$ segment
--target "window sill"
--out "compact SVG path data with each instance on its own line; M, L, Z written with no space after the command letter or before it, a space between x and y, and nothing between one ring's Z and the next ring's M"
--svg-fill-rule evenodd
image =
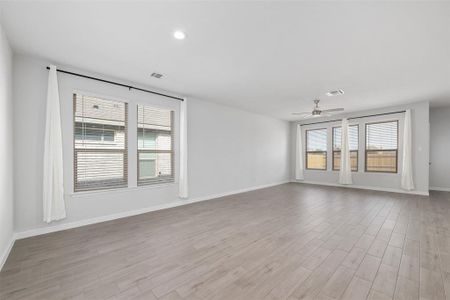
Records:
M389 175L393 176L400 175L400 173L399 172L395 173L389 172L368 172L363 170L359 170L357 171L353 171L350 173L355 174L372 174L385 175ZM338 174L339 172L339 170L329 170L329 172L332 172Z
M72 198L80 198L85 196L96 195L108 194L117 193L125 193L135 191L148 190L173 187L179 183L175 181L174 182L170 182L157 184L145 185L129 187L118 188L112 189L107 189L90 191L86 191L74 192L66 194L64 195Z

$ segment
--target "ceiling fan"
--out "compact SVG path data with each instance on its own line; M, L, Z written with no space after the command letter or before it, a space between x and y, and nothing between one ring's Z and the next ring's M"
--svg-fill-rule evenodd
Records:
M333 112L337 112L344 111L344 108L340 108L328 109L322 110L319 106L320 99L315 99L314 102L315 104L313 109L312 112L295 112L291 114L295 115L300 116L305 119L314 117L318 117L331 116Z

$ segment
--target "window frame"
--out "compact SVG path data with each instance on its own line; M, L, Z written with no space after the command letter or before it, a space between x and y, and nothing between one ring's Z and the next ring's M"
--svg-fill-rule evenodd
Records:
M332 170L335 171L340 171L340 169L336 169L335 166L334 161L335 163L335 155L334 157L335 152L341 152L341 150L334 150L334 142L335 138L334 129L342 127L343 126L333 126L331 127L332 135ZM358 145L358 149L356 150L350 150L350 153L356 153L356 162L357 160L356 170L353 170L352 168L351 172L358 172L359 170L359 145L359 132L360 134L359 128L359 124L351 124L353 125L349 125L349 127L353 127L351 126L357 127Z
M72 188L74 195L79 194L97 192L102 192L110 190L115 190L127 188L129 187L129 159L128 154L129 146L128 148L129 111L129 103L126 101L105 96L99 95L93 95L89 93L74 91L72 94L72 165L73 188ZM124 121L124 149L76 149L76 132L77 128L76 123L76 111L77 95L83 97L83 96L87 97L96 98L103 100L123 103L125 107L124 114L125 112ZM78 171L77 167L78 163L77 154L79 152L103 152L119 152L123 153L123 181L121 185L108 185L98 188L93 187L91 188L77 188L77 178L78 180L77 171Z
M365 151L364 168L366 173L379 173L394 174L398 174L398 165L399 161L398 157L399 139L399 119L394 119L396 120L377 121L373 122L366 122L365 125L365 130L364 134L365 138ZM395 149L369 150L368 148L367 142L367 126L375 124L391 123L394 122L397 124L397 148ZM396 155L395 171L384 171L368 170L367 167L367 161L368 153L371 152L389 152L395 151Z
M327 127L323 128L305 129L305 169L308 170L328 171L328 131ZM325 130L327 134L326 142L327 148L325 151L308 151L308 132L311 131L315 131L317 130ZM309 168L308 165L308 153L325 153L325 167L324 169L316 168Z
M137 187L153 186L163 184L167 184L174 183L176 174L175 169L175 112L173 108L167 107L162 107L157 105L138 103L136 103L136 183ZM170 132L171 140L171 150L145 150L139 149L139 106L144 106L160 109L164 109L170 111L170 120L171 128ZM155 179L140 180L140 165L139 154L142 153L170 153L171 167L171 175L159 180Z

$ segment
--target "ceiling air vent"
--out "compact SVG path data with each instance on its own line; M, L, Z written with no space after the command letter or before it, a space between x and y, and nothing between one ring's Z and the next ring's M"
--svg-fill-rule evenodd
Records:
M345 92L341 89L336 90L330 91L325 94L328 96L334 96L343 95L344 93Z
M151 77L154 77L159 79L164 75L157 73L153 73L152 72Z

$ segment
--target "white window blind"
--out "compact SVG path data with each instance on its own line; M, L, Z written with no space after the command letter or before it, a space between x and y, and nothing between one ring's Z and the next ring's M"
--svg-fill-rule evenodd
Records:
M327 170L327 129L315 129L313 130L306 130L306 169Z
M138 105L138 119L137 126L138 148L138 177L137 179L138 185L144 185L169 182L174 181L174 157L173 144L174 140L173 133L173 124L174 112L168 109L159 108L142 105Z
M371 172L380 172L397 173L398 147L398 121L388 121L390 122L370 123L366 124L366 155L365 159L366 163L366 171Z
M351 125L348 130L349 134L349 150L354 151L354 150L358 150L358 125ZM342 150L341 149L341 136L342 128L340 127L334 127L333 130L333 150L338 151Z
M349 136L349 147L350 153L351 167L352 171L358 171L358 145L359 125L351 125L348 132ZM342 130L341 127L333 127L333 170L340 170L341 145L341 134Z
M127 154L127 132L128 108L126 103L82 95L78 94L74 94L73 102L74 104L74 192L82 191L108 189L123 187L127 186L128 177Z

